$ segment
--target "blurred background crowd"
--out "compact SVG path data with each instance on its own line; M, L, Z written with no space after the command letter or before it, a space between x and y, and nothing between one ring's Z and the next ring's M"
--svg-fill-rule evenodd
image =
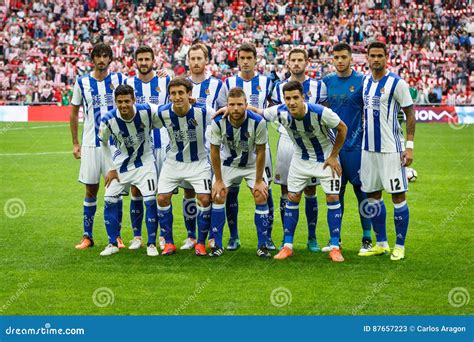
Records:
M290 49L297 46L306 48L310 57L309 76L319 78L332 71L330 63L331 46L340 40L352 44L355 69L368 71L365 58L365 46L374 39L388 43L391 70L399 74L409 83L412 96L418 104L473 105L474 70L472 54L474 24L471 1L412 0L372 0L366 1L320 0L265 1L261 0L233 1L201 0L197 1L113 0L8 0L0 4L1 31L0 36L0 104L35 104L42 103L69 104L75 77L91 71L89 53L94 43L102 41L111 45L115 56L109 70L134 75L133 51L141 44L148 44L155 49L157 68L164 69L171 75L181 75L187 73L186 54L191 44L200 40L210 47L211 54L208 72L223 79L237 72L237 48L243 42L253 42L258 48L258 71L275 79L285 79L288 75L285 59Z

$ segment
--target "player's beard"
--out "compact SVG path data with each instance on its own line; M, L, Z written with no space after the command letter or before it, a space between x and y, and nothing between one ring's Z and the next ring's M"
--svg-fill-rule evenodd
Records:
M151 72L153 71L153 67L146 68L146 69L142 67L141 66L138 70L141 75L147 75ZM142 71L145 70L144 72Z

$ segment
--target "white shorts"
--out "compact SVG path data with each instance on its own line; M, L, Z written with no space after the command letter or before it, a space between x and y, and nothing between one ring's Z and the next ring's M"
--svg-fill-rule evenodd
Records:
M169 193L173 193L176 188L181 184L192 187L197 194L210 194L212 185L211 180L211 168L207 159L205 160L186 163L187 162L179 162L169 158L165 160L162 168L158 184L158 194Z
M273 178L273 170L272 163L271 152L268 142L266 145L266 149L265 156L266 158L265 163L265 167L264 171L266 175L266 177L269 183L272 182Z
M275 170L275 184L288 185L288 177L289 169L294 152L294 144L292 140L286 135L280 135L277 146L277 158ZM312 176L310 183L307 185L312 186L320 184L318 178L313 182L314 178Z
M123 193L132 185L136 186L140 191L143 197L155 197L157 189L157 175L155 167L151 162L135 169L121 173L118 173L119 180L114 180L105 190L105 197L115 197L120 195Z
M104 176L110 168L112 166L107 164L105 160L102 156L102 152L101 147L97 147L81 146L81 160L79 176L78 180L82 183L90 185L99 184L101 175Z
M305 187L315 183L317 178L319 180L325 194L339 194L341 182L341 179L336 174L334 178L330 167L323 168L324 163L306 160L302 160L301 158L295 156L291 161L288 178L288 192L299 193L303 191Z
M400 193L408 191L408 184L406 176L405 167L401 167L401 156L399 152L391 153L384 153L365 151L363 149L361 159L360 178L362 185L361 190L368 193L384 190L389 193Z
M231 186L239 186L244 178L248 186L251 190L254 187L256 178L256 167L240 168L225 166L221 165L221 169L222 177L224 183L227 188ZM266 177L265 173L263 173L263 179L267 185L268 181ZM215 181L215 175L213 178L213 185Z
M158 178L159 177L165 160L166 160L166 148L165 146L161 147L163 148L153 149L153 152L155 160L155 165L157 173Z

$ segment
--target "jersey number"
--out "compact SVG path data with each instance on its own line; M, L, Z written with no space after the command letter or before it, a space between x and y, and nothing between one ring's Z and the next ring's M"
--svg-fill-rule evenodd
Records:
M398 178L396 179L390 179L391 190L393 191L400 190L401 190L400 181Z
M210 179L203 179L204 185L204 187L206 191L209 190L209 192L212 188L212 184Z
M334 180L329 181L331 182L331 191L339 191L340 189L340 180L338 179Z

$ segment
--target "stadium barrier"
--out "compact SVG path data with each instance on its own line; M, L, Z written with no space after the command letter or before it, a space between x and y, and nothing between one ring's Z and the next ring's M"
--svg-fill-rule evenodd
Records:
M0 106L0 122L69 122L69 118L71 111L71 106L52 106L45 105L41 106ZM462 124L474 124L474 106L450 106L442 105L440 106L415 106L415 109L417 122L441 123ZM83 115L81 107L79 114L80 121Z

